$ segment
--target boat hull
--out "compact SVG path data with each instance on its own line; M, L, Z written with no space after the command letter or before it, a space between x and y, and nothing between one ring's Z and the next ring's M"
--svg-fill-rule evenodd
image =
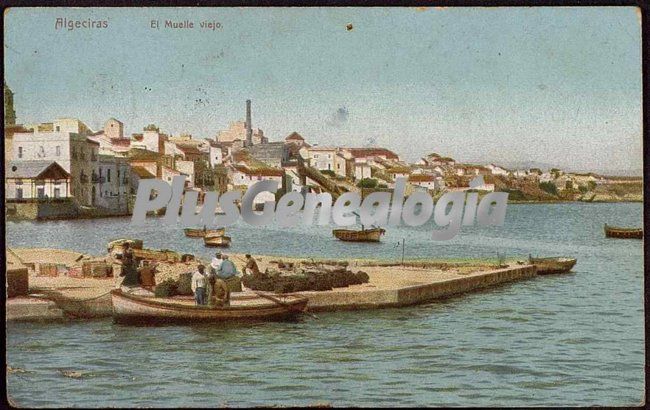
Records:
M131 295L116 289L111 292L113 308L113 318L116 323L149 325L172 324L241 322L289 320L296 317L306 310L307 298L294 296L282 305L269 301L252 305L245 304L222 307L199 306L161 301L154 298Z
M605 225L604 229L606 237L610 238L633 239L643 239L643 230L640 228L624 228Z
M381 237L385 232L385 230L380 228L375 228L377 229L361 230L336 229L332 231L334 236L338 239L343 241L356 242L379 242Z
M227 236L205 236L204 239L204 245L210 247L229 247L231 242L231 238Z
M202 238L208 235L220 236L225 234L225 228L215 229L211 229L207 230L201 229L186 228L184 231L186 237Z
M565 258L530 258L530 264L535 265L537 270L537 274L542 275L554 274L558 274L570 272L577 262L577 259Z

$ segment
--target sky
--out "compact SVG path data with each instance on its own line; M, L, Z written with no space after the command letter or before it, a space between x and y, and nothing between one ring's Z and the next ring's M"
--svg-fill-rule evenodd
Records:
M10 8L5 14L5 81L14 92L18 123L48 122L61 117L79 118L96 131L111 116L123 121L127 133L135 133L151 122L170 134L191 133L194 137L211 138L232 121L245 119L245 99L252 99L253 127L260 127L271 140L281 140L296 130L311 144L353 146L380 145L391 149L410 162L432 151L467 162L542 162L573 170L640 170L642 166L642 91L640 14L634 7L532 8L127 8ZM56 19L107 21L107 28L55 28ZM164 28L165 21L193 21L194 29ZM220 23L217 30L201 29L202 20ZM152 28L151 20L159 20L159 28Z

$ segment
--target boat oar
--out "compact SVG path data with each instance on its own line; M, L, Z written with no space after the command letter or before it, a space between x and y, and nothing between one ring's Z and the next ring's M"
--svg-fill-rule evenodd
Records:
M294 311L292 310L290 305L282 301L281 300L263 292L253 291L256 294L261 297L272 301L281 306L285 307L285 308L290 311ZM315 319L319 319L317 316L309 312L305 311L301 312Z

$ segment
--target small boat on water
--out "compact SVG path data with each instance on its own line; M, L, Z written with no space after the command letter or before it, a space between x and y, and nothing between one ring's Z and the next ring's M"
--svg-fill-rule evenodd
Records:
M379 228L366 229L362 228L361 230L341 229L334 229L332 232L334 236L338 239L343 241L358 242L379 242L381 236L385 234L385 229Z
M126 293L119 289L114 289L111 293L114 321L118 323L147 325L156 324L189 323L217 323L237 321L260 321L283 320L294 318L306 310L308 299L304 297L292 295L273 295L269 294L233 295L229 306L218 307L206 306L195 306L193 298L158 298L134 295Z
M604 226L605 236L611 238L641 239L643 239L643 228L631 228L611 226L605 224Z
M231 243L231 237L223 235L210 235L212 234L204 236L204 245L211 247L229 247Z
M192 228L185 228L184 231L186 237L197 237L195 238L204 237L207 235L222 236L225 234L225 228L212 229L208 229L204 228L200 229Z
M529 263L536 266L537 270L537 274L543 275L550 274L568 273L576 264L577 260L573 258L560 257L556 257L534 258L531 256L529 256Z

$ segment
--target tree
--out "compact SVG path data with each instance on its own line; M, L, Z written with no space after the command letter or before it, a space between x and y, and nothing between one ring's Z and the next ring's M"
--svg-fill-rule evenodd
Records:
M377 180L373 178L363 178L357 183L357 187L362 188L376 188L378 184Z
M539 188L544 191L550 194L558 196L558 191L556 185L552 182L542 182L540 183L539 184Z

